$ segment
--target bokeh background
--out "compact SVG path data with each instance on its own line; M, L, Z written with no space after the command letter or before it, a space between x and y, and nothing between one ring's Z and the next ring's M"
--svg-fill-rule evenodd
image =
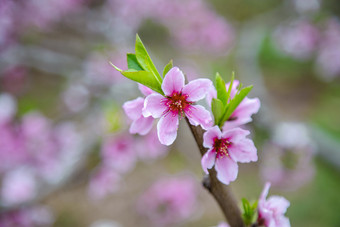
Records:
M254 84L250 97L258 97L261 101L261 109L244 128L249 129L258 149L259 162L240 165L238 180L230 184L237 198L257 199L266 180L272 183L271 194L282 195L292 202L287 213L292 225L301 227L340 226L339 208L340 204L340 21L340 3L335 0L204 0L0 0L0 226L73 226L111 227L126 226L215 226L224 219L212 197L201 186L202 172L198 149L186 124L181 120L178 137L174 145L166 147L159 144L154 130L146 136L129 135L129 122L121 107L124 102L142 96L136 84L124 78L108 64L109 60L121 68L126 68L126 52L133 52L136 32L140 35L159 71L171 60L183 70L189 80L204 77L213 78L218 71L227 82L234 71L237 79L246 85ZM114 169L108 167L107 162L115 165ZM173 205L166 204L169 199Z

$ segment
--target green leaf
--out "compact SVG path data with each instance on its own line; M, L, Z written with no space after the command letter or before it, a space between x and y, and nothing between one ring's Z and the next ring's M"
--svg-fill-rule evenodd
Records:
M213 98L212 101L211 105L213 116L214 114L215 124L220 121L223 115L224 107L224 106L221 100Z
M137 33L136 38L135 51L137 60L140 65L144 70L152 73L152 74L161 85L162 79L162 78L158 72L147 51L138 34Z
M137 60L136 55L131 53L127 53L127 61L128 69L133 69L139 71L144 70Z
M131 69L124 71L116 66L111 62L109 62L112 66L124 76L132 80L142 84L159 93L163 95L165 95L164 94L161 88L161 85L156 79L151 72L143 71L139 71L132 69Z
M234 111L243 100L246 97L253 87L254 86L249 86L239 90L239 91L235 96L230 102L227 107L227 110L224 115L222 119L222 124L229 119L232 114Z
M163 77L165 77L165 75L169 72L167 71L171 71L170 70L173 66L173 60L170 60L168 64L164 67L163 73Z
M255 222L257 217L257 202L259 201L256 201L251 205L249 201L247 199L243 198L242 201L243 214L242 216L244 221L246 225L247 226L248 226Z
M121 71L122 75L123 75L128 78L142 84L159 93L163 95L164 94L161 88L161 86L159 82L155 79L154 75L150 72L144 71L129 70L125 71Z
M116 66L110 61L109 64L114 67L117 71L121 72L124 71Z
M227 104L228 98L226 87L224 80L222 78L219 73L216 73L215 82L215 84L217 92L217 97L223 104Z

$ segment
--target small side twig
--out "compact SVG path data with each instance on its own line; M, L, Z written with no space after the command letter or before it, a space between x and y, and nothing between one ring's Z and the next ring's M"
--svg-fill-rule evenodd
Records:
M231 227L245 227L242 217L241 212L237 204L237 202L231 191L229 187L223 184L217 179L216 172L214 168L209 170L209 175L205 176L202 182L203 186L210 192L215 199L219 205L224 215ZM203 145L203 138L204 130L199 126L194 126L189 123L187 117L186 120L192 133L199 148L201 155L203 156L207 150Z

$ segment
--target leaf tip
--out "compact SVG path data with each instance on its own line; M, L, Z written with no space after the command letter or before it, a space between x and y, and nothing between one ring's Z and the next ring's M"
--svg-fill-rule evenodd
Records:
M117 71L122 72L123 70L114 65L110 60L109 63L109 64L114 67Z

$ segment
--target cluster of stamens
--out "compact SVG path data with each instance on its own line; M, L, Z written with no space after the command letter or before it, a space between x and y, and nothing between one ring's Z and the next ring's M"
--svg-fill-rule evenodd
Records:
M164 104L168 107L166 111L165 110L164 115L170 112L174 114L175 115L179 115L183 116L185 115L185 111L188 112L192 103L192 102L187 101L188 95L184 95L180 92L181 93L174 92L171 96L167 96L165 100L164 98Z
M213 146L216 152L216 158L221 158L225 156L229 156L229 152L228 148L230 147L231 143L231 142L226 139L220 139L216 138L214 141L214 146Z

